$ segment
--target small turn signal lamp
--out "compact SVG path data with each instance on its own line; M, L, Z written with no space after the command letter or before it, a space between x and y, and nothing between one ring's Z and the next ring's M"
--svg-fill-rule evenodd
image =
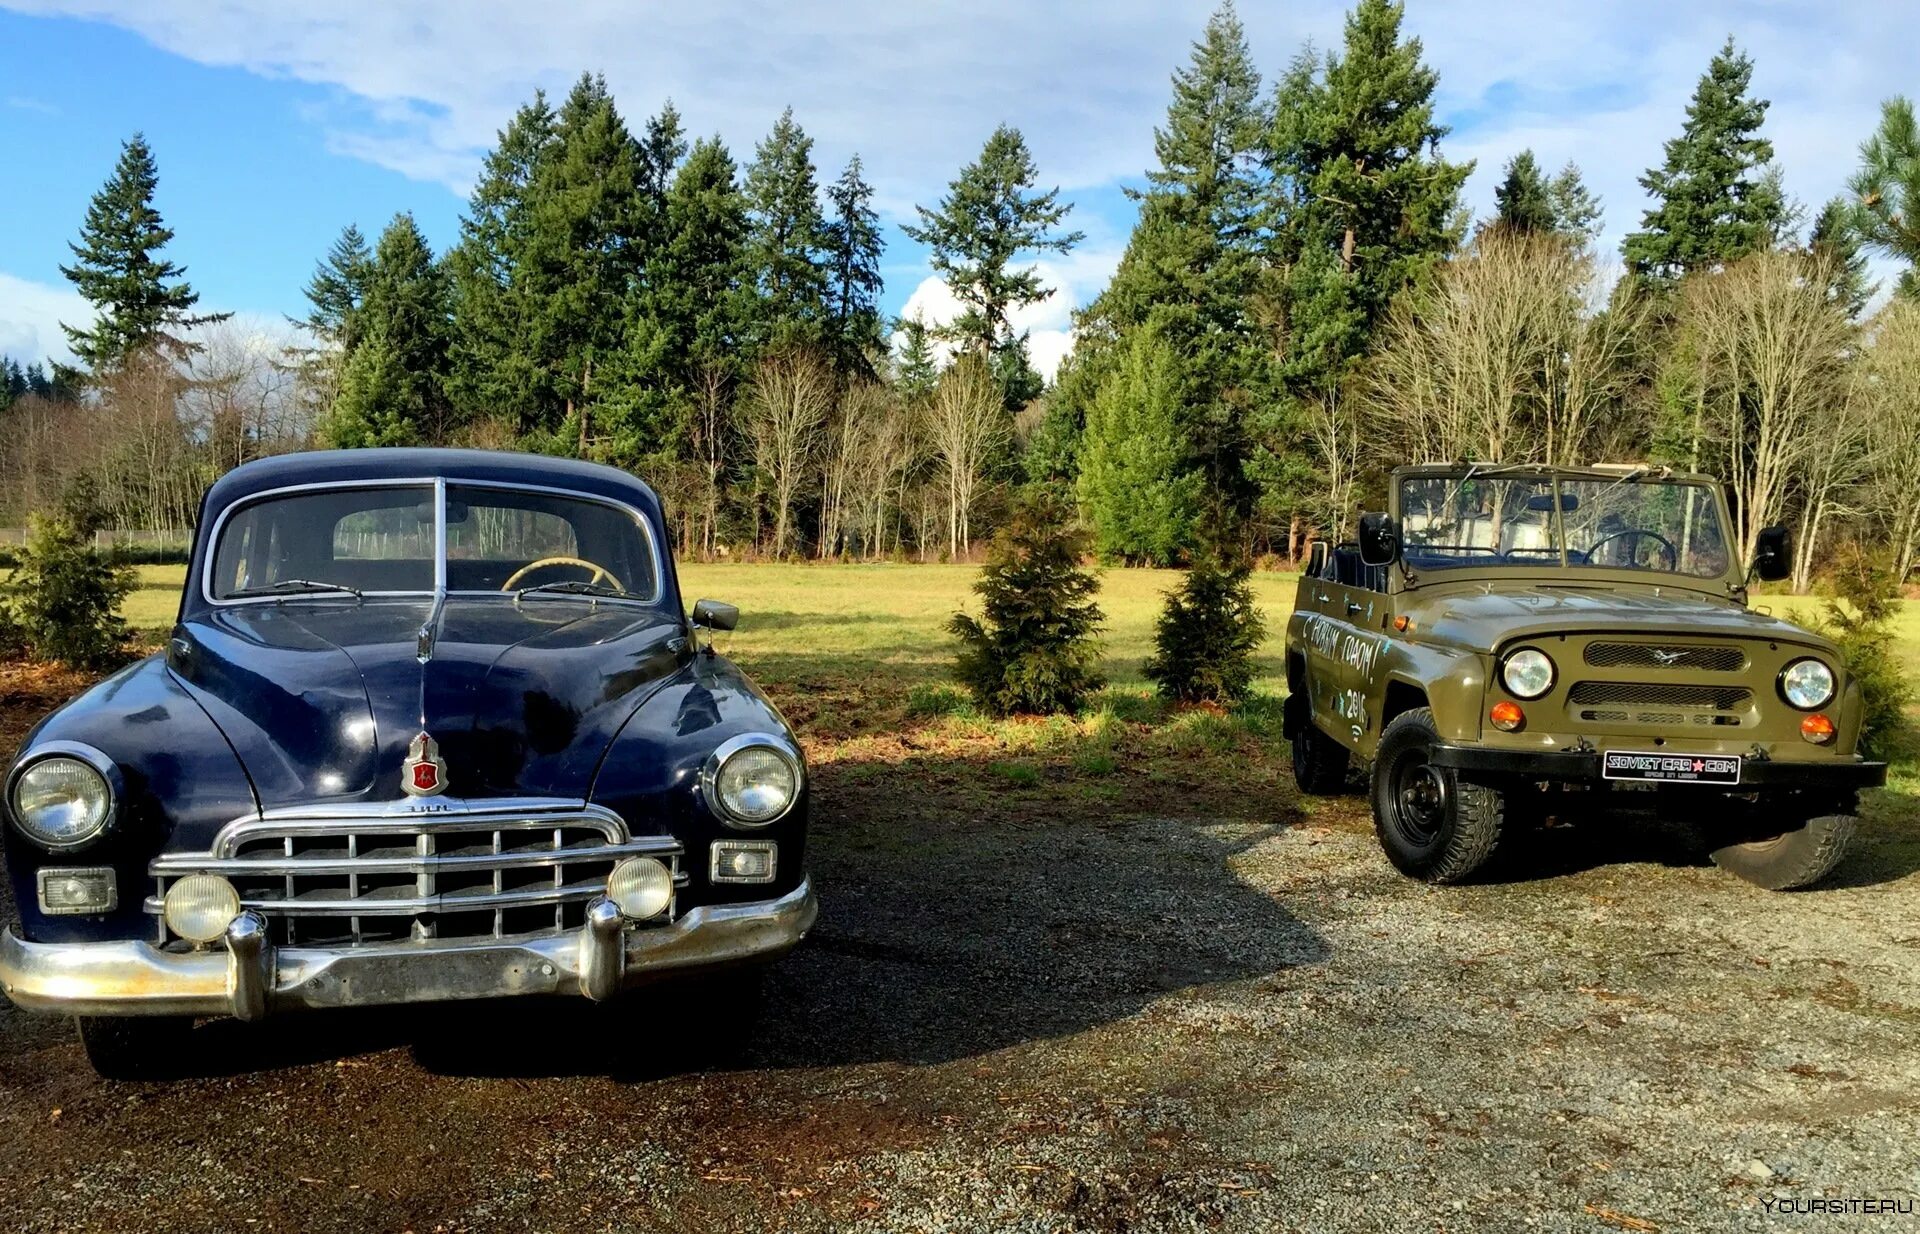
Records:
M37 872L39 910L48 915L78 915L107 913L117 908L117 884L114 870L106 867L72 868L44 867Z
M1489 711L1489 718L1494 727L1502 731L1511 732L1519 730L1525 723L1524 711L1517 703L1503 700L1494 704Z
M723 840L714 842L711 849L709 880L715 883L751 884L772 882L775 875L777 856L777 844L769 841L739 841Z
M1823 713L1814 713L1803 717L1800 723L1800 729L1803 739L1813 744L1822 745L1830 743L1835 738L1836 729L1832 720Z
M1399 632L1406 632L1411 626L1411 621L1409 617L1403 614L1396 616L1393 620L1393 628Z

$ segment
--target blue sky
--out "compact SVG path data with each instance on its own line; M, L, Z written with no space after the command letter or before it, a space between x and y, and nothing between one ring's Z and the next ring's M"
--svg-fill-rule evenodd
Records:
M767 1L701 4L582 0L567 5L410 0L323 5L303 0L0 0L0 159L11 186L0 205L0 352L31 359L65 353L56 322L80 311L56 268L125 136L143 129L161 162L160 207L178 235L172 250L208 305L262 325L302 310L300 290L316 258L348 220L371 232L405 208L442 247L455 237L466 185L495 131L536 86L561 93L582 68L605 72L632 124L672 97L694 133L719 132L742 160L787 103L815 139L824 181L857 149L878 186L883 214L894 222L932 200L998 121L1022 126L1035 150L1044 184L1060 184L1088 241L1043 269L1060 294L1024 317L1043 367L1067 347L1068 310L1098 292L1124 245L1133 212L1120 187L1140 180L1168 94L1168 77L1203 24L1211 3L1124 0L1078 6L990 0L797 5ZM1920 92L1910 49L1920 45L1920 6L1890 2L1534 3L1518 9L1483 0L1411 0L1408 21L1439 73L1449 155L1479 159L1469 202L1484 212L1500 162L1529 144L1551 168L1573 157L1605 199L1609 244L1636 224L1644 201L1635 180L1677 128L1695 78L1728 32L1755 56L1757 92L1775 102L1767 124L1792 193L1813 206L1839 189L1885 95ZM1270 80L1306 38L1322 46L1339 39L1338 7L1242 2L1241 11L1259 65ZM945 309L921 252L894 229L886 263L888 309Z

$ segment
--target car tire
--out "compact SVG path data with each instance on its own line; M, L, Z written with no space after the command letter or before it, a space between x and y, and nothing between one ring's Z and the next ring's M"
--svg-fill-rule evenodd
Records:
M1790 890L1808 887L1829 875L1845 855L1857 827L1858 817L1852 813L1822 815L1807 819L1802 826L1767 839L1725 845L1710 852L1714 864L1745 881L1770 890Z
M1344 792L1350 761L1350 752L1323 732L1308 718L1301 721L1292 738L1292 766L1296 783L1301 792L1313 796L1333 796Z
M1384 730L1373 766L1370 795L1377 836L1390 862L1401 872L1432 883L1449 884L1465 880L1492 858L1506 820L1506 797L1501 790L1460 779L1451 769L1432 767L1428 755L1439 739L1430 708L1417 708L1397 715Z
M90 1016L77 1018L79 1037L88 1061L98 1075L115 1080L144 1080L169 1078L180 1074L185 1064L193 1022L191 1017L165 1016L122 1017L118 1016Z

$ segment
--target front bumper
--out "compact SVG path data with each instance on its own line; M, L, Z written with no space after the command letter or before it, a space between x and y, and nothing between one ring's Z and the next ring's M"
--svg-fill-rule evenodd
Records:
M583 995L596 1001L664 974L772 958L796 946L817 919L817 901L809 880L777 900L693 908L669 926L628 928L604 899L590 907L584 928L550 936L442 944L400 942L337 948L273 948L265 943L264 922L249 911L229 926L225 947L187 953L166 952L142 941L40 944L0 932L0 988L23 1009L81 1015L231 1015L250 1020L281 1010L443 1001L539 994Z
M1603 784L1598 751L1516 750L1479 746L1441 744L1430 751L1430 763L1460 772L1522 780ZM1799 790L1845 792L1884 785L1888 766L1883 762L1837 757L1827 761L1801 761L1746 759L1741 769L1741 783L1736 786L1678 784L1672 787L1683 790L1705 788L1736 792L1751 790Z

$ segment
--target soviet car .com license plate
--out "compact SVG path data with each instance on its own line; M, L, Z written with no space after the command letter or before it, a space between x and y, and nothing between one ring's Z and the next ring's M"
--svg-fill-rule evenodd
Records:
M1711 756L1629 751L1604 751L1602 758L1603 779L1617 780L1696 783L1719 785L1736 785L1740 783L1742 762L1739 756Z

